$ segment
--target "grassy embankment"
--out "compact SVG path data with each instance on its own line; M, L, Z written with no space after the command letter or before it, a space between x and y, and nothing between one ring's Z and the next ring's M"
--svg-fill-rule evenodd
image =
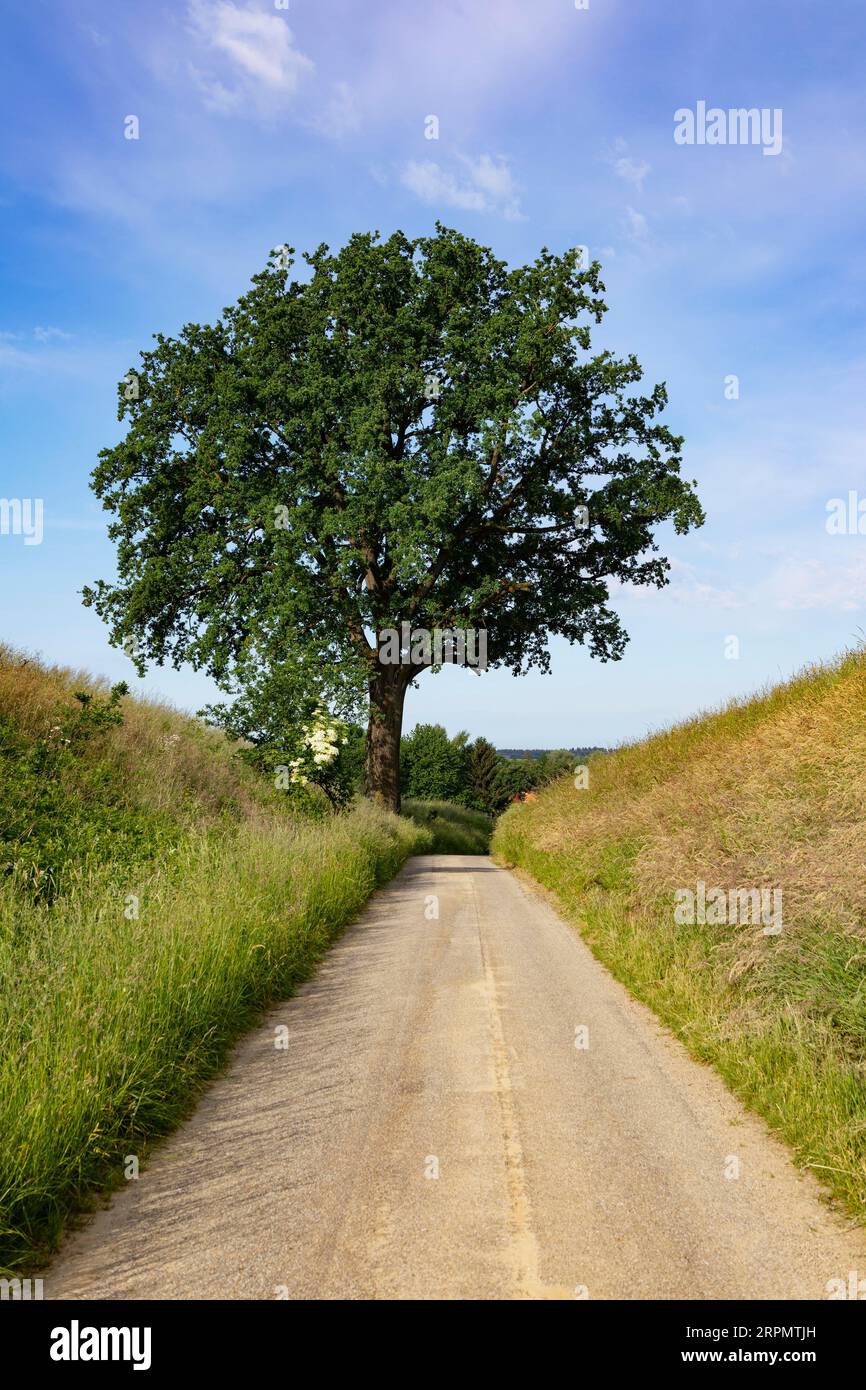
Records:
M221 1065L231 1044L269 1002L286 995L309 974L336 933L357 913L372 890L394 874L409 853L430 851L432 838L409 823L364 805L343 816L312 822L291 814L279 792L239 761L221 734L164 707L128 698L113 700L103 685L0 650L0 1100L0 1269L27 1268L53 1247L69 1214L88 1205L97 1190L123 1181L126 1155L146 1156L148 1143L188 1114L198 1086Z
M792 1146L797 1163L814 1171L861 1221L866 1215L866 655L856 652L761 695L590 761L589 790L577 790L568 777L541 791L537 803L511 808L497 825L492 850L499 861L518 865L551 890L600 959L682 1039L695 1056L714 1065L737 1094ZM675 891L695 888L699 879L710 889L781 888L782 932L768 936L760 923L678 925L674 918Z
M401 813L432 836L432 853L443 854L486 855L489 851L493 820L483 813L447 802L404 799Z

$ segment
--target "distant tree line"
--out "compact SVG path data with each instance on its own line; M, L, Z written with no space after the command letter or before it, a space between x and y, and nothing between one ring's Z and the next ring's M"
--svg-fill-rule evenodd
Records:
M500 756L507 759L533 759L544 758L553 752L567 751L574 759L585 758L594 753L607 751L606 747L596 746L573 748L567 750L535 749L518 749L504 748L496 750Z
M471 742L467 733L461 732L450 739L443 725L421 724L401 740L401 791L404 796L417 799L449 801L494 815L499 813L513 800L560 776L571 773L579 759L594 750L537 750L518 756L506 756L482 736Z

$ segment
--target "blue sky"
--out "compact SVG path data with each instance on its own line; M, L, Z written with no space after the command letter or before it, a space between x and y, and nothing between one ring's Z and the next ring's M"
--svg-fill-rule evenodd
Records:
M697 479L708 523L691 537L664 537L674 568L666 591L620 591L615 599L632 639L623 661L604 665L554 639L551 677L448 671L424 678L407 702L406 726L431 718L509 746L611 745L759 687L861 639L866 605L866 535L827 533L827 502L855 491L865 500L866 372L866 15L861 0L735 0L635 5L634 0L465 0L354 0L174 0L37 1L4 10L0 81L0 497L44 499L44 540L0 534L1 638L65 664L104 673L193 711L213 695L205 675L155 667L141 683L78 595L83 584L113 572L113 551L87 481L99 448L117 440L116 385L157 330L170 335L187 321L210 321L244 289L275 245L340 245L353 230L428 232L439 217L516 263L579 243L602 262L609 311L595 344L640 357L648 382L668 382L668 424L686 437L686 475ZM782 151L767 155L760 144L676 144L675 112L708 106L782 111ZM127 116L139 118L139 139L123 137ZM425 138L430 114L439 118L438 140Z

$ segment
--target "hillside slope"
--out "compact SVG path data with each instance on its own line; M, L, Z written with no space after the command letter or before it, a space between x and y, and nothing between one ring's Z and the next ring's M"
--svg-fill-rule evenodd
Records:
M56 1244L68 1215L88 1205L98 1190L134 1179L154 1137L167 1132L187 1114L202 1081L220 1067L232 1043L271 1001L285 998L312 970L338 931L357 914L374 888L394 874L408 855L433 843L428 833L367 804L313 821L293 812L271 783L240 760L222 735L168 708L139 701L90 679L0 648L0 1211L0 1270L30 1266Z
M523 868L555 895L599 957L685 1041L695 1055L715 1065L735 1091L793 1146L796 1160L826 1182L860 1220L866 1217L866 657L859 650L831 665L807 670L792 682L589 762L589 787L579 790L568 777L541 791L537 803L513 807L499 820L492 845L497 860Z
M227 828L282 813L283 803L273 786L239 759L225 736L165 705L127 696L90 675L50 665L0 645L0 763L4 790L0 802L0 866L44 900L63 890L70 874L107 861L129 865L169 852L187 831Z

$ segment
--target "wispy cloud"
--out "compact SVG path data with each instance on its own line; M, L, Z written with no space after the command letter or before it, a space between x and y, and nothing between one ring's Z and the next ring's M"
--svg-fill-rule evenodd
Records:
M255 6L236 5L230 0L190 0L188 15L190 29L197 42L197 57L190 62L190 69L209 107L223 112L249 110L262 114L280 107L295 96L303 80L314 72L314 62L296 47L292 33L284 19Z
M661 589L633 585L617 581L611 581L611 591L646 604L673 603L680 605L719 609L733 609L743 607L747 601L746 596L735 587L716 583L702 576L696 566L671 557L670 562L671 576L668 584Z
M59 328L50 326L48 327L36 326L33 330L33 335L36 340L41 343L45 343L55 340L70 340L73 335Z
M482 154L476 158L458 154L461 172L456 173L431 160L410 160L403 169L400 182L428 205L459 208L464 210L498 214L511 221L521 220L519 190L505 157Z
M651 166L647 160L634 158L629 151L629 143L622 137L617 137L611 147L607 148L602 157L617 177L633 186L638 192L642 191L644 181L651 172Z
M843 554L842 547L849 538L839 536L840 549L837 558L831 561L810 557L792 557L784 561L769 578L763 590L774 607L783 610L818 610L844 612L856 612L866 608L866 555Z
M633 241L643 244L649 239L649 226L647 217L642 213L627 205L625 210L624 225L627 236Z
M353 133L361 127L361 118L356 94L348 82L339 81L334 84L332 95L322 110L312 121L313 128L323 134L337 139Z
M618 177L631 184L640 191L644 181L651 170L651 166L645 161L636 161L628 156L622 156L614 160L613 168Z

